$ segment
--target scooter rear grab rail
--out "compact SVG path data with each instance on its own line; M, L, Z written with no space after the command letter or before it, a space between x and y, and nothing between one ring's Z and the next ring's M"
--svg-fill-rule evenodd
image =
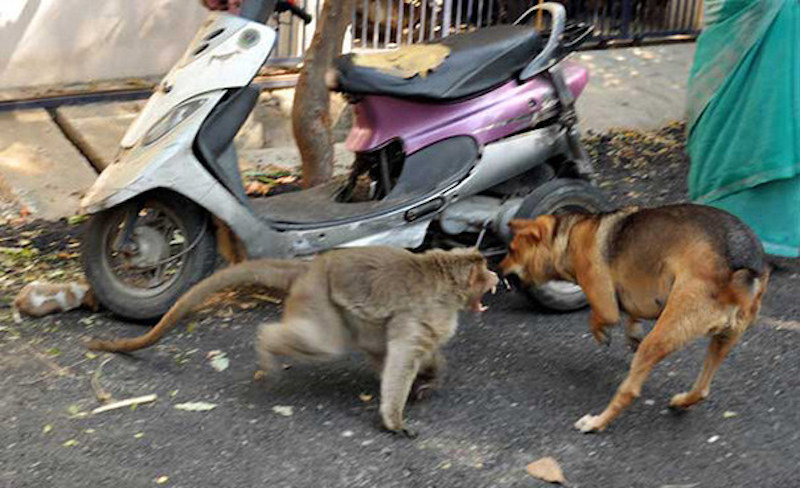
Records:
M566 22L566 12L564 7L560 4L552 2L545 2L529 9L520 16L513 24L517 25L525 21L537 11L542 10L546 11L552 16L550 35L544 48L522 71L520 75L520 80L523 81L530 79L543 71L551 67L555 60L557 51L561 42L561 37L564 31Z

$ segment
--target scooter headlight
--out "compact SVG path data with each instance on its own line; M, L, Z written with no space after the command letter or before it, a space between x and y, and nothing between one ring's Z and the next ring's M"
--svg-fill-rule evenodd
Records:
M171 110L160 119L147 131L143 138L143 145L146 146L152 144L160 139L174 128L193 114L207 101L204 97L200 99L192 100L179 105Z

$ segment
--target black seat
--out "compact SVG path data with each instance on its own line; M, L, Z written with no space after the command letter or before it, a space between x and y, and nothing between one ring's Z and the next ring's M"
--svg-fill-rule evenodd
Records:
M338 73L336 91L355 94L369 94L443 100L459 99L482 93L516 76L543 48L543 41L531 26L500 25L481 29L468 33L451 35L437 42L450 47L450 53L443 63L423 78L417 75L407 79L387 74L372 68L354 65L352 54L341 56L335 62Z

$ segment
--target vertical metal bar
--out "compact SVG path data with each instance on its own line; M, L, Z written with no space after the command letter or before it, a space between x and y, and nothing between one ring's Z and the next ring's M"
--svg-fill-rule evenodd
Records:
M469 30L470 25L472 21L473 9L474 5L473 4L473 0L468 0L468 6L466 24L466 29Z
M462 23L462 14L463 0L457 0L458 3L457 8L456 14L455 31L456 33L460 32Z
M452 0L444 0L443 7L442 33L442 37L447 37L450 33L452 18Z
M362 18L360 46L362 48L367 48L367 25L369 8L368 4L368 0L363 0L362 9L361 14Z
M388 47L391 41L391 31L392 9L392 0L386 0L387 5L386 26L385 30L384 47Z
M685 20L685 16L687 9L686 0L680 0L680 8L675 28L672 30L677 30L681 31L683 28Z
M622 8L621 17L622 15L620 33L622 36L627 38L629 35L630 24L631 18L631 8L632 10L631 0L623 0L622 4Z
M494 0L488 0L488 9L486 19L486 25L488 26L493 25L492 18Z
M377 49L378 45L378 36L380 28L380 24L376 17L376 19L373 19L372 26L372 45L373 49ZM378 17L380 7L379 0L374 2L375 10L375 16Z
M403 21L404 12L405 8L404 7L404 0L398 0L398 19L397 23L396 44L398 46L400 46L402 41Z
M427 0L422 0L421 4L420 21L420 29L418 37L418 42L422 42L424 39L424 35L426 19L427 7Z
M356 39L357 19L357 2L354 2L351 20L351 30L352 34L351 39L351 50L353 46L354 47ZM319 19L314 19L317 20Z
M437 2L434 0L431 3L431 14L430 21L429 36L429 40L433 40L435 32L436 21L438 17Z
M477 21L476 26L477 28L481 28L482 22L483 10L483 6L484 0L478 0L478 6Z
M414 22L414 11L415 7L412 1L409 3L409 7L408 39L407 43L410 44L413 42Z

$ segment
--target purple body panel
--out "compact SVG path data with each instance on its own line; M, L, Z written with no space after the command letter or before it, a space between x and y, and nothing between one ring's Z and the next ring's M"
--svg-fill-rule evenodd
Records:
M370 150L398 137L402 139L406 153L410 154L426 146L446 138L461 135L471 135L482 145L518 132L530 126L534 114L540 110L544 101L555 98L554 88L544 77L538 76L522 84L513 80L483 95L463 101L447 103L435 103L380 96L366 96L354 106L354 123L346 142L347 149L356 152ZM588 70L577 63L564 62L564 73L567 84L575 97L579 96L588 82Z

